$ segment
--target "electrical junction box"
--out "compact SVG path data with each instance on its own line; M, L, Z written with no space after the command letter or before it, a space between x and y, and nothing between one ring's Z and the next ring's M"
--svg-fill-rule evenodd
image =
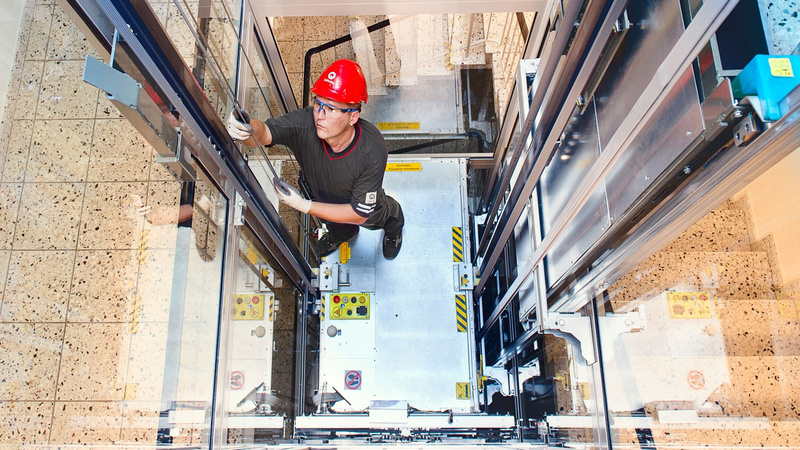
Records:
M767 55L756 55L732 82L733 94L738 100L748 96L757 96L760 101L764 120L772 121L777 120L782 116L779 106L780 101L793 89L800 83L800 56L796 55L779 56Z

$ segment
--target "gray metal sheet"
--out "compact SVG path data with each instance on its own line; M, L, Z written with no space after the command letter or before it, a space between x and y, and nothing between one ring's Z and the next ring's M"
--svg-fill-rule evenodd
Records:
M401 161L420 164L420 171L386 172L384 184L387 193L397 199L403 207L406 223L403 233L403 246L397 258L391 261L385 260L380 252L383 232L362 229L352 245L350 261L340 267L352 270L350 286L341 288L340 292L367 292L373 288L369 320L323 320L322 325L320 363L320 388L331 392L335 386L352 405L339 401L335 406L336 411L362 411L374 400L406 400L411 407L428 411L451 409L455 412L474 412L475 372L472 307L467 307L470 324L466 333L457 331L455 294L467 295L466 305L472 304L470 292L458 292L454 285L452 227L462 227L465 243L469 238L466 223L466 162L454 158ZM362 371L363 383L358 389L347 389L344 382L345 374L352 370ZM456 383L471 383L471 399L457 399ZM330 325L335 325L342 333L330 338L325 332ZM356 273L374 269L374 283ZM328 258L339 258L336 252ZM464 255L469 255L467 242Z
M576 112L565 129L563 139L552 160L543 173L541 185L541 194L542 214L545 232L548 230L574 192L574 187L578 185L600 155L594 103L592 101L581 116ZM546 258L546 272L551 283L558 279L602 234L608 226L608 207L603 184L601 185L568 227L563 237L556 242Z
M628 16L632 24L611 63L595 94L601 146L604 148L654 75L655 72L679 38L684 30L679 2L668 0L650 0L638 2L630 2L627 9Z
M370 95L368 102L363 106L362 115L371 122L377 125L381 122L419 122L420 130L381 130L388 139L394 134L404 135L408 134L425 136L463 134L460 102L456 97L456 84L455 72L446 76L426 76L418 78L418 84L397 86L387 90L385 95Z
M606 178L606 186L612 220L619 218L645 189L701 134L704 128L703 120L692 71L690 67L683 75L679 83L673 90L670 96L648 122Z

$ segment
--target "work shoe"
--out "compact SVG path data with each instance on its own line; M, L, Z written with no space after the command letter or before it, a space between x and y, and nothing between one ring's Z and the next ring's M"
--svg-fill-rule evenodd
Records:
M326 234L318 240L314 247L314 250L318 258L322 258L332 253L340 246L341 242L335 242L330 234Z
M402 243L402 230L395 236L384 235L382 250L383 250L383 256L387 259L391 260L395 258L398 254L400 250Z

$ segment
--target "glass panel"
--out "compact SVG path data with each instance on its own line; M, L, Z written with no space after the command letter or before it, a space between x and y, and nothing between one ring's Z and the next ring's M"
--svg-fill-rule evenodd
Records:
M295 384L297 377L295 366L296 306L298 302L297 294L263 247L246 228L240 237L233 296L224 303L229 315L226 351L228 368L226 377L230 380L221 396L227 416L227 442L231 444L269 442L277 438L291 438L291 419L294 415L297 402Z
M609 318L624 314L640 320L641 325L623 334L609 327L601 332L605 360L608 405L611 412L614 442L634 447L715 445L723 447L798 447L800 424L794 402L800 385L800 373L797 369L800 344L800 321L798 317L800 270L797 232L800 216L796 211L800 193L796 175L800 157L798 150L736 194L610 287L601 314Z
M153 148L98 90L81 80L86 54L99 57L58 3L28 2L20 38L8 93L2 128L3 159L0 197L0 360L4 363L0 385L0 446L27 444L60 446L76 444L201 445L209 443L227 200L196 166L199 177L195 183L178 182L157 160Z
M302 105L303 56L306 51L347 35L354 39L313 54L311 61L310 84L315 81L323 69L337 59L345 58L357 61L365 72L368 84L369 100L362 110L362 117L376 124L389 141L390 153L434 153L489 152L497 132L498 118L504 115L513 85L518 61L525 44L516 13L487 13L483 14L453 14L397 16L372 16L277 18L273 20L276 38L281 48L298 101ZM368 34L362 32L375 24L379 28ZM533 14L525 13L523 17L531 25ZM384 20L389 25L380 27Z

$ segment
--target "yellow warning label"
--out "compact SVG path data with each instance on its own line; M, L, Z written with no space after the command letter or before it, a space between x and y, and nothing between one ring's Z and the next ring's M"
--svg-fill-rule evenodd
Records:
M479 355L478 374L477 372L478 386L479 392L484 390L484 381L486 381L484 378L482 370L483 360L482 361L483 355L481 354Z
M452 230L453 259L453 262L464 262L463 253L463 239L462 234L461 227L453 227Z
M455 298L456 311L457 329L458 332L467 332L467 318L466 295L456 295Z
M584 400L589 400L591 392L590 391L588 382L579 382L578 381L577 386Z
M136 384L132 383L126 383L124 387L123 401L124 400L135 400L136 396Z
M790 59L788 58L769 58L768 60L770 68L771 75L777 77L794 77Z
M471 398L471 393L470 384L466 382L456 382L456 393L457 399L461 399L463 400Z
M348 242L343 242L339 248L339 260L340 264L344 264L348 263L351 256L351 249Z
M264 320L265 311L264 302L265 298L264 294L242 293L244 294L237 294L234 299L235 313L234 320Z
M396 172L417 171L421 171L421 163L388 163L386 167L386 172Z
M712 302L711 296L708 292L699 291L695 292L668 292L668 301L670 313L670 317L674 319L705 319L713 317Z
M420 130L420 122L378 122L376 127L380 130Z
M247 258L251 264L255 265L258 261L258 255L256 252L252 247L248 246L247 251Z

